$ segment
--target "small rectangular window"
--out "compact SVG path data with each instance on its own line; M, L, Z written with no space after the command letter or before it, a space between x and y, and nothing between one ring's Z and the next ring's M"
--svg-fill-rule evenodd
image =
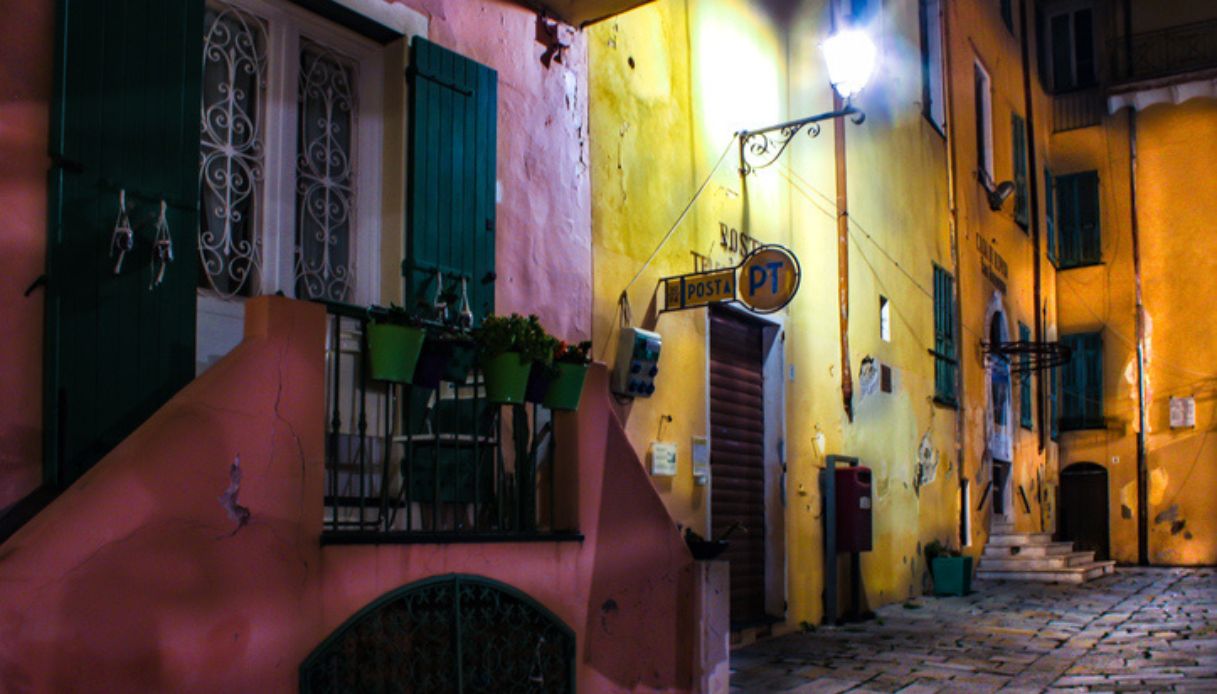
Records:
M994 181L991 91L991 83L989 75L978 59L974 64L974 99L976 130L976 142L978 157L978 176L983 183L990 184Z
M1093 12L1090 8L1081 8L1050 15L1046 20L1049 44L1043 58L1051 65L1047 73L1051 76L1052 90L1058 92L1074 90L1093 86L1097 81Z
M1070 361L1061 368L1060 430L1100 429L1104 428L1103 401L1102 339L1100 332L1064 335L1060 341L1072 350Z
M960 523L959 527L960 537L960 543L962 547L967 547L971 546L971 504L969 483L967 479L960 481Z
M956 389L956 370L958 365L954 327L954 277L936 264L934 270L934 300L935 344L932 352L935 358L935 401L954 407L958 404Z
M944 72L942 34L942 0L920 0L922 88L922 112L939 131L945 133L946 119L944 88Z
M1024 119L1017 114L1012 114L1013 179L1015 186L1014 214L1016 223L1026 232L1029 224L1028 175L1026 129Z
M883 341L887 342L891 341L890 304L888 299L881 295L879 298L879 318L880 336Z
M1089 171L1055 177L1056 216L1055 233L1057 237L1057 260L1061 269L1097 264L1101 262L1100 198L1098 171Z
M1024 428L1029 430L1033 429L1032 395L1032 375L1030 369L1030 356L1024 353L1019 356L1020 417L1020 425ZM1031 332L1027 325L1019 322L1019 340L1025 344L1031 342Z

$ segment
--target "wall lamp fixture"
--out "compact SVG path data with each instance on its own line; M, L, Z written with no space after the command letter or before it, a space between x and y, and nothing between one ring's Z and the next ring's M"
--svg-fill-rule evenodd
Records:
M738 133L740 152L740 175L744 176L775 163L796 135L805 128L809 138L818 137L821 129L820 123L825 120L848 117L857 125L865 121L865 114L851 104L851 99L863 89L874 71L877 51L869 36L859 29L849 28L832 35L821 44L831 85L841 100L836 110L755 130L743 130Z

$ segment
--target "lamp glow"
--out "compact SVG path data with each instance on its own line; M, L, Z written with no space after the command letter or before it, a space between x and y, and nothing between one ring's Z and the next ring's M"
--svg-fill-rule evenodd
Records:
M831 84L841 97L847 100L861 91L869 80L874 70L876 61L876 49L872 41L863 31L855 29L846 29L830 37L820 45L824 54Z

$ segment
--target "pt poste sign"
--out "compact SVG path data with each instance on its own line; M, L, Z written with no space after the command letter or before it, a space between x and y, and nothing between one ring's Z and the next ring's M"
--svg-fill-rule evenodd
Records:
M738 301L753 311L759 313L773 313L787 305L798 290L801 278L801 270L796 257L786 248L776 245L765 245L757 248L747 255L738 267L718 269L667 278L663 278L664 312L699 307L715 303Z

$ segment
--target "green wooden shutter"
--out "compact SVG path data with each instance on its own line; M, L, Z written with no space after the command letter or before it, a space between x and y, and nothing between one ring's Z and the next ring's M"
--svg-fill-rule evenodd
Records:
M956 363L955 358L953 277L941 267L934 266L935 374L935 398L942 403L952 405L957 403L955 376Z
M1020 356L1021 367L1019 375L1020 383L1020 425L1027 429L1033 429L1032 412L1032 384L1029 360L1029 355L1025 354ZM1019 340L1028 344L1031 340L1030 328L1019 322Z
M54 166L49 177L44 433L46 483L65 487L132 431L192 377L194 367L196 260L203 0L59 0L54 100L50 143ZM161 199L168 203L167 217L176 256L161 286L151 289L153 224ZM117 275L108 252L121 189L125 190L136 242Z
M1048 259L1055 267L1058 263L1056 224L1056 213L1054 179L1050 170L1046 167L1044 171L1045 189L1045 211L1047 254Z
M1103 426L1102 343L1100 332L1063 336L1061 342L1072 350L1071 360L1062 370L1062 385L1063 397L1060 417L1062 430L1098 428Z
M1099 190L1097 172L1090 171L1057 177L1055 183L1057 194L1057 232L1059 236L1059 264L1064 268L1095 264L1101 262Z
M1085 387L1083 392L1084 424L1087 428L1103 427L1103 384L1102 361L1102 346L1101 333L1091 333L1083 336L1087 357L1085 363Z
M407 309L425 316L434 316L438 277L444 278L438 294L452 306L450 313L459 310L464 282L476 324L494 309L495 251L495 196L497 128L497 72L424 39L413 40L411 65L409 221L404 268Z
M1028 170L1026 144L1026 130L1024 120L1020 115L1012 114L1012 133L1015 193L1015 220L1026 231L1029 223L1028 204Z
M1049 413L1050 435L1051 440L1056 441L1059 439L1059 423L1060 415L1059 398L1060 384L1062 369L1058 367L1050 370L1049 375Z

